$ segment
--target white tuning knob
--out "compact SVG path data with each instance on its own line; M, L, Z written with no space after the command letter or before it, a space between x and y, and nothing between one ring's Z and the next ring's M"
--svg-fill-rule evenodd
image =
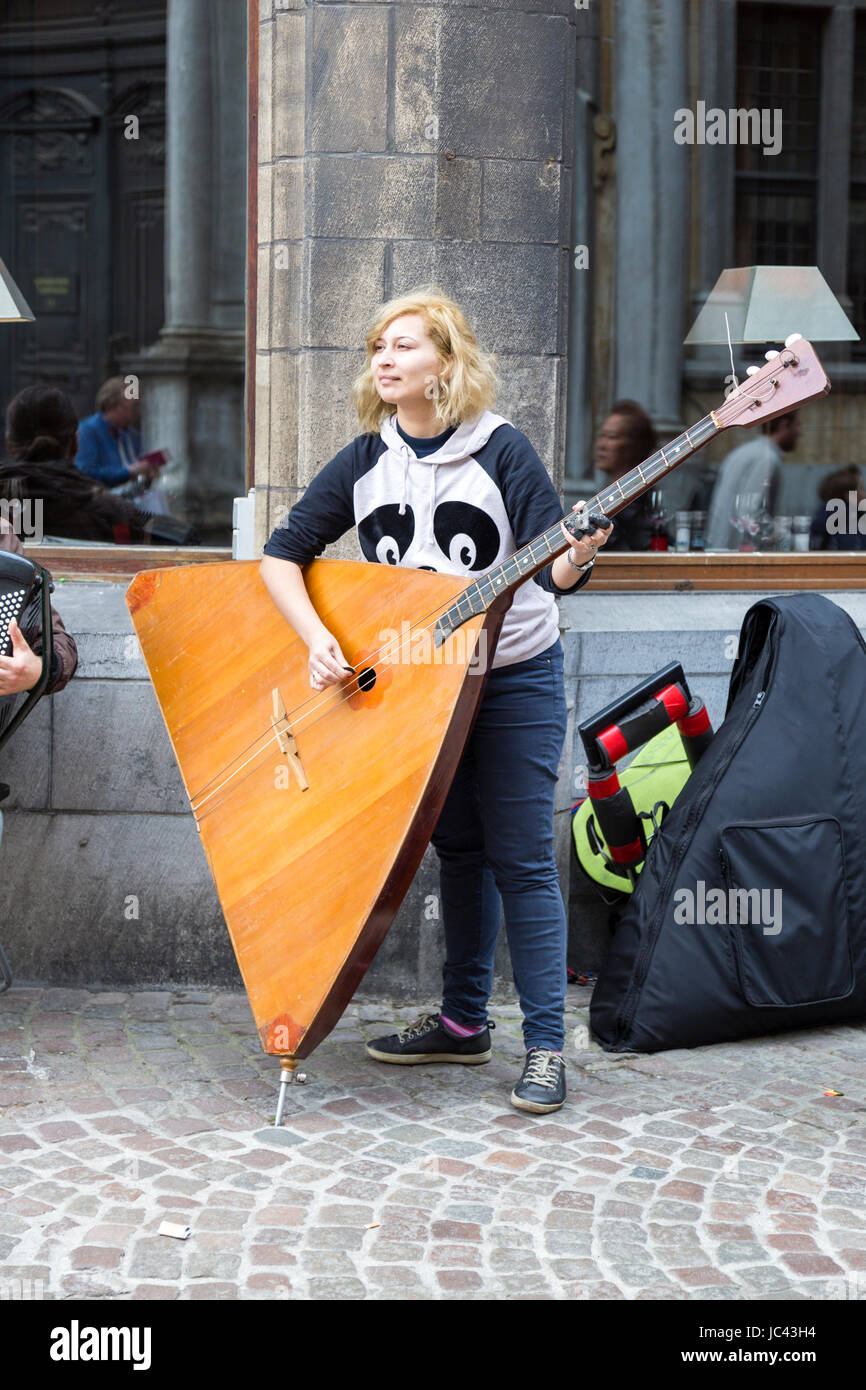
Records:
M794 343L801 340L802 336L800 333L795 333L786 338L784 346L788 348L792 347Z
M779 356L779 350L771 350L765 353L765 360L770 361Z
M752 376L756 374L761 370L757 365L752 365L747 368L747 375Z

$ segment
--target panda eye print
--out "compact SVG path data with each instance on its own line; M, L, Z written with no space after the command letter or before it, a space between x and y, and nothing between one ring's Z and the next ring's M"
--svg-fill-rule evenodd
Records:
M361 549L367 561L395 565L399 564L412 542L415 532L415 517L412 509L409 505L401 515L398 504L385 504L376 508L358 523L358 533Z
M463 501L447 501L437 505L434 516L434 534L438 546L451 563L471 571L487 570L494 562L500 547L500 533L498 527L488 514L470 503Z

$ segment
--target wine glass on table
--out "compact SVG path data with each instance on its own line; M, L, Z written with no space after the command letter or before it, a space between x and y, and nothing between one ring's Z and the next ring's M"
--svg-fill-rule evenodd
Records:
M669 549L669 538L665 529L665 524L669 516L669 510L663 489L657 488L648 493L649 503L648 512L651 526L650 549L654 551L665 551Z
M734 499L733 512L730 521L738 537L737 547L740 552L751 552L756 550L760 526L759 515L761 500L761 494L753 492L744 492L736 495Z

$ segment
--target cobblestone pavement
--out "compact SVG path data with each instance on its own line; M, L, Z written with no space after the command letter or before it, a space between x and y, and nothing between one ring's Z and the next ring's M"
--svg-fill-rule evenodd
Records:
M291 1088L282 1130L272 1130L279 1071L261 1052L245 997L228 992L117 993L19 988L0 998L0 1295L23 1297L123 1299L504 1299L845 1299L866 1297L865 1026L840 1026L688 1051L610 1056L586 1040L588 989L570 989L569 1102L553 1116L533 1117L514 1112L507 1098L522 1061L518 1012L512 1004L495 1007L494 1059L487 1067L387 1067L366 1059L361 1042L417 1015L386 1004L358 1003L305 1066L309 1081ZM192 1227L185 1242L156 1234L165 1219Z

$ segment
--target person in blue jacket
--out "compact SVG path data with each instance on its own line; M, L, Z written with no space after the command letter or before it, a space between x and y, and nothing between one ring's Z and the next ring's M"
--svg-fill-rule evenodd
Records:
M309 682L315 691L346 680L347 662L307 595L302 568L354 525L365 560L478 578L563 519L562 507L549 475L527 437L492 409L496 384L492 359L482 351L460 307L433 285L390 301L379 309L366 338L366 365L354 385L361 433L324 466L265 546L261 575L278 609L309 648ZM432 838L439 860L446 953L442 1010L422 1016L403 1032L371 1041L367 1055L382 1063L484 1063L491 1058L488 1004L502 908L524 1024L525 1066L510 1098L518 1109L542 1114L561 1108L566 1094L563 1058L566 975L566 919L554 855L554 793L566 729L566 701L555 594L570 592L588 580L597 549L610 535L610 525L582 538L517 590L503 622L479 712Z
M150 480L156 472L150 464L139 461L141 438L137 425L139 417L139 400L126 397L124 379L118 376L108 379L100 388L96 396L97 412L78 423L78 450L74 461L79 470L112 489L140 477Z

